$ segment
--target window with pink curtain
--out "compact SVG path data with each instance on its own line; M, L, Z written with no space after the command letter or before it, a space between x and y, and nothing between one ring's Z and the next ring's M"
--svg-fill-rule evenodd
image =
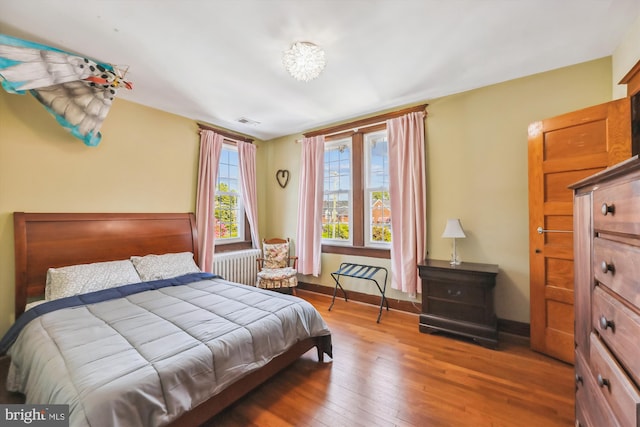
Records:
M325 135L313 130L303 141L298 220L298 255L305 260L304 274L319 274L320 252L324 252L384 258L391 257L392 287L415 296L422 288L416 265L426 257L426 178L424 124L426 104L400 111L328 128ZM323 137L324 150L320 148L319 137ZM307 245L301 246L303 240Z
M259 247L257 211L256 168L256 148L253 144L239 140L232 143L222 135L208 129L201 129L201 137L196 208L196 222L198 233L200 256L199 265L203 271L212 272L216 240L245 241L243 229L246 216L251 232L252 247Z

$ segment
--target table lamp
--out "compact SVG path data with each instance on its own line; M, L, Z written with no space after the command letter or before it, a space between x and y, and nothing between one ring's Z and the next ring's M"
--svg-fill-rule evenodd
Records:
M456 247L456 238L465 238L466 236L463 230L459 219L448 219L445 229L441 237L444 238L453 238L453 250L452 257L450 263L452 265L458 265L462 262L457 258Z

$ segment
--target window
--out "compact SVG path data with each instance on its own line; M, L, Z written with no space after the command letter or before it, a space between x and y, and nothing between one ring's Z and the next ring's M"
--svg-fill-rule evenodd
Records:
M229 144L224 144L221 152L218 170L218 175L216 183L215 204L214 216L215 218L215 232L216 244L223 244L241 242L245 240L245 215L240 184L239 155L236 147Z
M391 210L389 195L389 159L386 126L381 125L357 131L326 138L324 161L324 183L322 229L323 250L334 252L330 248L347 247L390 250L391 230L390 226ZM341 254L344 249L337 249Z
M336 244L351 244L352 214L351 169L351 139L347 138L327 143L324 156L324 179L323 212L322 221L323 225L322 236L323 240Z
M384 258L390 258L391 236L391 217L389 167L389 146L386 126L387 120L403 116L409 113L424 111L427 105L423 104L314 131L303 134L307 138L321 135L325 135L325 157L322 232L322 252L329 253Z
M366 176L364 192L365 208L364 222L365 226L365 246L380 246L387 247L391 241L391 230L390 226L391 208L389 194L389 154L386 130L365 134L364 139L365 158L364 167Z

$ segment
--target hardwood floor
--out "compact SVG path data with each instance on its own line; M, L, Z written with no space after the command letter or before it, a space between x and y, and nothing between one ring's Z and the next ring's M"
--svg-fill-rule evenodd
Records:
M383 312L380 325L375 323L379 307L350 301L338 300L331 312L327 311L330 296L299 290L297 295L312 303L320 312L332 331L334 359L325 358L325 364L318 364L315 349L309 352L291 366L228 408L206 425L213 427L271 427L304 426L323 427L358 426L481 427L485 426L568 427L574 425L574 380L573 367L529 350L527 341L516 336L500 335L499 351L490 350L460 338L419 333L417 315L393 310ZM0 391L0 403L19 403L20 396ZM4 389L6 360L0 359L0 383Z
M501 334L499 350L490 350L465 340L448 336L419 333L417 315L396 311L384 311L380 324L376 324L377 307L350 301L338 300L331 312L327 311L331 299L327 296L300 290L297 295L309 301L320 311L332 331L334 359L319 366L314 350L216 417L209 425L218 427L233 426L407 426L434 427L487 426L566 427L574 425L574 375L572 366L531 351L525 339Z

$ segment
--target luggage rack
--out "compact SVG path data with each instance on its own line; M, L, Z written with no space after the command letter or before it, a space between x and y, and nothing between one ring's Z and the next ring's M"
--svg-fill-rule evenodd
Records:
M385 296L388 274L388 270L384 267L352 263L341 263L339 268L337 271L330 273L335 282L335 286L331 304L328 309L330 311L334 305L338 286L342 291L346 302L348 301L347 294L339 281L341 276L366 280L374 282L381 294L381 299L377 323L379 323L381 317L383 305L386 305L387 312L389 309L388 301ZM374 277L380 271L384 271L384 280L382 288Z

